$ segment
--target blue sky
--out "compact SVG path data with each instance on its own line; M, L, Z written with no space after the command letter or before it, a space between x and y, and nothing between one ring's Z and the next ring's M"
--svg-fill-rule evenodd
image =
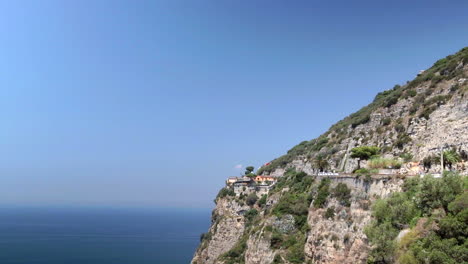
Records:
M248 1L1 1L0 6L0 180L0 205L142 206L161 207L213 207L212 200L227 177L241 173L236 165L260 165L284 153L297 143L314 138L327 130L335 122L370 102L376 93L412 79L419 70L427 68L437 60L468 45L468 1Z

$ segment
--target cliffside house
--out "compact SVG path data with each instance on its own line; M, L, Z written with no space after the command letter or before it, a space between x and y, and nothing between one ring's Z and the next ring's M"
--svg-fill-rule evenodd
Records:
M226 181L226 185L230 185L229 186L235 183L238 179L237 177L229 177Z
M256 191L256 186L255 181L254 181L250 178L245 176L241 178L237 178L237 181L233 183L233 189L236 195L245 194L249 194Z
M256 192L258 196L262 195L267 194L277 180L275 177L269 176L256 176L255 178L245 177L229 177L226 181L226 185L232 187L236 195L245 194L247 195L253 192Z
M244 186L253 185L255 183L251 178L244 176L245 177L237 178L238 179L234 182L234 186Z
M266 176L259 175L255 177L254 180L256 183L271 182L273 183L277 181L276 177L274 177L266 175Z

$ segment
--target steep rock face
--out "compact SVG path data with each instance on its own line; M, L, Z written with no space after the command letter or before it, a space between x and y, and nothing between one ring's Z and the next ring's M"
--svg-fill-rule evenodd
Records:
M270 237L266 236L263 229L261 231L254 234L255 235L250 236L247 242L247 249L245 255L245 264L268 264L272 262L276 253L271 249L270 244Z
M385 197L396 191L400 191L403 180L389 177L384 178L380 177L367 180L354 177L338 177L328 177L331 181L330 190L340 183L346 184L351 191L350 206L344 206L331 197L324 208L314 208L311 203L308 210L307 222L310 228L306 235L304 248L305 258L313 263L366 263L369 247L366 237L363 232L364 228L371 220L370 206L373 201L380 197ZM238 197L226 197L217 200L217 205L213 213L213 222L208 233L211 234L209 239L204 239L196 252L192 264L210 263L227 263L222 259L222 255L232 249L244 234L246 222L245 213L251 208L245 205L241 206L237 201ZM293 233L295 228L295 219L290 215L286 215L280 218L267 214L280 198L290 192L289 188L283 188L281 192L273 194L268 200L265 208L254 207L260 211L260 221L256 222L246 241L245 255L244 260L246 264L267 264L272 263L278 253L288 254L281 249L271 248L272 235L271 231L266 231L267 227L272 227L284 234ZM331 218L323 217L329 208L333 208L335 215ZM319 176L314 179L317 183L327 177ZM283 263L289 263L283 259Z
M312 207L309 209L308 222L311 229L307 237L307 241L304 249L307 257L315 263L366 263L369 247L366 236L363 231L365 226L371 221L371 214L368 206L374 201L376 197L385 197L396 191L400 191L403 180L399 179L393 179L373 180L369 183L362 180L355 179L351 178L338 178L332 180L332 187L339 183L345 183L351 190L351 205L348 207L342 205L335 199L330 199L326 207L317 209ZM332 209L335 213L334 217L325 218L326 211Z
M235 200L226 198L217 199L217 205L213 212L212 220L212 224L208 232L207 238L203 240L194 257L191 263L196 264L211 264L218 263L217 258L221 255L229 250L237 241L244 231L244 227L245 223L242 214L250 207L239 205Z
M439 154L441 147L445 150L452 148L462 151L468 152L468 48L464 48L460 52L439 61L424 73L408 84L401 86L397 85L392 89L378 94L372 103L335 124L325 133L319 137L310 141L304 141L290 150L287 154L272 161L271 164L260 169L260 173L281 176L289 166L299 168L309 173L318 171L314 166L314 159L319 156L325 157L330 165L330 170L350 172L357 168L357 159L350 159L349 152L351 148L363 145L374 145L380 147L386 157L398 157L404 153L412 153L414 161L421 161L425 158ZM440 165L434 164L427 171L433 173L440 172ZM468 166L458 169L464 174L468 174Z
M267 166L261 168L258 173L281 177L287 174L291 168L314 176L315 181L311 188L304 189L305 194L315 194L313 199L317 199L317 185L324 178L330 178L330 189L342 182L351 190L349 206L343 204L334 197L329 197L322 208L314 206L312 201L306 211L308 228L305 232L296 227L296 219L290 215L275 216L274 210L284 196L291 200L299 194L293 190L298 189L297 182L286 181L291 185L282 186L268 197L265 207L241 205L240 197L229 196L218 200L213 215L213 222L206 239L203 240L192 261L193 264L212 263L232 264L237 263L257 264L282 263L366 263L370 247L363 229L372 219L370 207L377 198L386 197L392 193L400 190L403 183L403 176L375 176L368 178L356 175L340 176L317 176L318 169L315 164L316 157L324 157L327 161L330 169L349 173L357 168L357 159L350 158L350 151L353 147L365 145L375 145L381 148L383 157L400 159L400 155L407 153L412 155L414 161L422 163L423 159L439 155L441 150L454 149L460 152L468 153L468 47L458 53L441 60L423 74L407 84L379 94L372 103L334 125L325 133L318 138L310 141L304 141ZM301 259L294 255L296 247L286 248L296 234L305 257ZM426 173L436 173L442 171L438 162L432 162L429 167L424 168ZM462 174L468 174L468 160L453 166ZM249 222L244 213L252 209L259 211L254 222ZM278 231L285 240L281 246L276 245L278 238ZM408 168L404 166L400 169L401 174L406 174ZM236 257L228 258L222 255L226 253ZM366 166L366 162L362 161L360 166Z

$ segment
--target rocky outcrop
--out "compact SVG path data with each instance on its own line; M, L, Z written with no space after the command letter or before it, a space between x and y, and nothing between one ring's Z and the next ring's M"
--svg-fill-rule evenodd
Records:
M367 182L363 180L348 178L336 178L332 180L332 187L340 182L346 184L351 190L351 205L348 207L342 205L335 199L330 199L325 208L316 209L312 207L309 209L308 222L311 229L307 237L307 241L304 249L307 257L315 263L366 263L369 247L367 239L363 231L365 226L371 222L370 204L378 197L385 197L393 192L400 191L403 180L394 178L374 180ZM327 210L333 210L334 216L328 218L324 217Z
M357 175L349 174L358 167L357 159L350 158L350 151L354 146L375 145L381 148L383 157L402 160L402 154L410 154L414 162L422 164L422 160L439 155L442 150L453 149L461 153L468 153L468 47L458 53L440 61L409 83L377 95L374 102L337 123L319 138L301 143L267 166L260 169L259 173L288 179L269 194L265 205L245 205L242 197L233 195L217 199L216 207L213 212L212 225L195 253L192 264L240 263L255 264L284 263L366 263L370 248L364 229L372 220L370 208L375 200L400 190L406 175ZM331 195L323 205L318 207L313 205L322 179L329 179L331 189L340 184L345 184L350 190L349 203L344 204ZM318 169L315 165L317 157L325 157L330 170L345 172L338 175L317 175ZM304 188L302 181L294 181L294 176L287 176L290 169L308 174L310 187ZM288 211L301 212L297 215L275 213L283 198L289 199L287 205L293 207ZM463 174L468 174L468 161L464 160L452 166ZM434 162L426 168L426 173L441 172L440 163ZM409 173L409 162L399 172ZM309 203L297 204L290 202L295 200ZM367 165L364 160L360 166Z
M245 255L245 264L268 264L272 262L276 253L271 249L270 244L270 237L265 234L264 229L248 238L247 245L247 249Z
M393 89L380 93L371 104L335 124L325 133L318 138L310 141L305 141L290 150L286 155L274 160L267 166L261 169L262 174L282 175L287 167L295 167L311 173L317 170L314 166L314 159L318 156L326 157L330 166L329 169L347 172L351 172L357 168L357 160L349 157L350 148L363 145L374 145L380 147L386 157L398 158L405 153L411 153L414 161L421 161L425 158L440 154L441 149L445 150L453 148L459 151L468 152L468 47L458 53L441 60L423 74L407 84L402 86L397 85ZM440 172L441 168L435 164L427 171L434 173ZM462 174L468 174L468 167L459 168Z
M245 224L243 214L249 207L240 205L233 199L225 198L217 199L217 204L212 215L212 224L209 230L206 234L191 263L196 264L209 264L218 263L217 261L218 257L229 250L238 240L243 233Z
M307 233L304 249L306 258L314 263L365 263L369 249L366 237L363 232L364 228L371 220L370 205L375 199L387 196L393 192L400 190L403 180L398 178L386 177L374 177L369 180L361 179L354 177L338 177L331 177L331 189L340 183L346 184L351 191L350 206L342 206L334 197L329 200L324 208L315 208L310 204L307 220L310 229ZM252 208L248 206L239 204L236 196L218 199L213 215L213 223L208 233L208 237L203 240L192 261L193 264L208 263L206 264L223 263L222 255L232 249L244 234L246 221L245 212ZM260 211L261 220L256 223L246 242L245 257L245 264L271 264L280 249L273 249L271 245L272 233L266 229L270 227L284 234L290 234L294 232L295 222L293 215L286 215L279 217L268 214L269 210L276 204L281 196L287 194L290 190L286 188L280 192L272 194L269 198L265 208L254 207ZM334 216L330 218L323 217L328 209L334 210ZM315 179L317 183L327 177L323 176Z

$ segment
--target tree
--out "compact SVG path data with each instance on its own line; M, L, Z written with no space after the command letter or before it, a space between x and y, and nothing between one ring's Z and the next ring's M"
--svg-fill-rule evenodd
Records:
M257 202L258 198L256 194L254 193L252 193L248 195L246 199L246 201L247 205L252 206Z
M431 167L434 160L435 159L431 156L429 156L425 157L422 161L423 165L425 170L428 171Z
M380 148L375 146L359 146L361 147L356 147L351 150L351 158L358 158L358 168L360 168L360 161L363 160L367 160L373 156L377 155L377 154L380 150Z
M452 169L452 165L460 161L461 159L459 154L454 150L448 150L443 152L443 161L444 169L447 165L450 169L450 170Z
M253 175L254 167L252 166L247 166L246 168L245 175L248 176L253 176L254 174Z
M320 170L318 171L323 171L330 166L327 159L322 155L317 155L314 160L314 165Z

